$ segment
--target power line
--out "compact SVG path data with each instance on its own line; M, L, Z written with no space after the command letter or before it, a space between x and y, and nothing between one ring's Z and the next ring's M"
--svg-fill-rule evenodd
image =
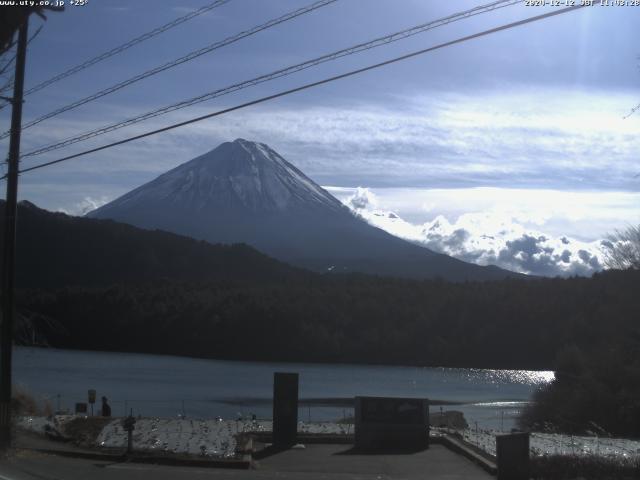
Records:
M6 70L11 66L16 59L17 53L14 53L10 59L6 61L6 62L0 69L0 75L3 75ZM43 29L44 25L40 25L36 31L31 35L27 42L27 46L38 36ZM2 92L13 87L13 79L7 84L0 88L0 92Z
M152 30L108 51L94 57L51 78L32 87L25 92L25 95L29 95L63 79L75 74L93 65L109 58L158 35L168 30L227 3L232 0L217 0L200 8Z
M586 7L587 3L556 10L550 12L507 24L420 50L365 67L310 83L251 101L232 107L214 112L185 121L174 124L138 135L78 153L23 169L18 173L24 173L42 168L134 141L218 116L308 89L349 77L408 59L450 46L462 43L505 30L531 23Z
M0 75L3 75L8 68L12 65L16 58L16 54L14 54L11 58L4 63L0 68ZM9 87L3 87L0 91L0 92L8 88ZM10 84L13 85L13 83Z
M633 115L636 111L640 110L640 104L638 104L630 110L628 114L623 117L625 120Z
M328 5L338 0L319 0L314 3L302 8L290 12L282 16L272 19L267 22L219 41L197 50L191 52L174 60L153 68L109 87L84 98L48 113L23 125L23 130L62 113L66 112L115 92L149 77L157 74L174 67L195 59L203 55L275 26ZM11 133L7 131L0 135L0 139L6 138Z
M6 62L0 70L0 76L2 76L6 70L16 59L16 54L14 54L12 58ZM36 31L30 37L27 42L27 46L38 36L43 29L44 25L40 25ZM0 94L6 90L13 88L13 77L2 87L0 89ZM10 101L0 106L0 110L4 108L7 105L11 103Z
M442 18L381 37L344 49L340 50L248 80L244 81L173 104L110 125L86 132L50 145L38 148L24 154L23 158L40 154L55 150L147 120L168 113L269 81L296 73L323 63L401 40L450 23L498 9L519 3L523 0L500 0Z

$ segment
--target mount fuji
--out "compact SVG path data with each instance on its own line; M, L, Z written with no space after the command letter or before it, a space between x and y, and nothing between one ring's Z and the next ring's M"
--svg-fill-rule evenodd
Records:
M368 224L267 145L240 139L220 145L213 150L171 170L115 200L89 213L89 217L119 221L147 229L165 230L214 243L246 243L271 256L295 265L322 272L358 272L414 278L428 278L439 277L450 280L489 280L520 275L492 266L484 267L463 262L402 240Z

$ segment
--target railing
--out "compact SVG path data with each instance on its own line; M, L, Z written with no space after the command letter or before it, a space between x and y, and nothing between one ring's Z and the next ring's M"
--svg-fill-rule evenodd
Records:
M270 420L272 416L272 405L268 402L252 405L248 403L236 404L218 400L186 398L182 399L132 398L114 398L108 397L108 403L111 408L111 415L117 417L131 415L145 417L183 418L200 419L251 420ZM307 423L320 422L353 423L354 413L354 408L350 406L335 406L328 404L323 404L315 400L311 403L301 398L298 410L298 421ZM88 404L87 399L58 394L58 395L41 396L38 400L41 414L46 415L51 413L62 414L74 414L76 403L87 403L87 411L87 415L100 416L102 409L99 395L94 405Z

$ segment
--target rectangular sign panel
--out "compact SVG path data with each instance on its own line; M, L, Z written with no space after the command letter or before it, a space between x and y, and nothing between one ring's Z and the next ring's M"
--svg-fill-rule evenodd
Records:
M428 448L429 442L429 404L428 399L384 397L355 397L355 447L361 450L414 450Z
M498 472L498 480L528 480L530 467L529 463L530 455L530 438L529 433L516 433L500 435L496 435L496 457Z
M275 446L282 447L290 446L296 443L298 416L298 373L274 373L273 415L273 442Z

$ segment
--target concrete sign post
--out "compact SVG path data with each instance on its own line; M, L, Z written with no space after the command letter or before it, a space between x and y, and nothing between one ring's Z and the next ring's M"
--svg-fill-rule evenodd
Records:
M498 472L498 480L528 480L530 471L529 458L529 450L530 440L529 433L516 433L500 435L496 435L496 457Z
M273 444L277 447L287 447L295 444L297 436L298 410L298 373L274 373L273 408Z
M373 450L386 449L399 450L412 449L410 450L429 448L429 403L427 399L382 397L355 397L355 448L362 450Z

